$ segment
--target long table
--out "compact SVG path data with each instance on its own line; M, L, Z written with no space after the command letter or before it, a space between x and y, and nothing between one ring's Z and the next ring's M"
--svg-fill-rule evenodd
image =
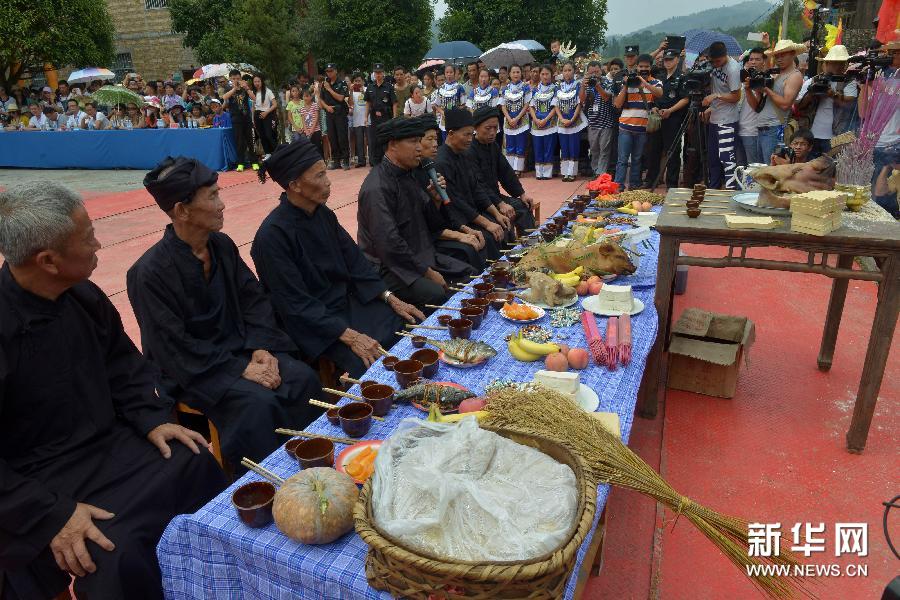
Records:
M252 529L239 522L230 499L236 487L260 478L249 472L193 515L178 515L166 528L157 549L167 599L223 598L264 599L300 598L346 600L391 597L368 586L365 574L366 545L354 531L327 545L303 545L290 540L272 524L262 529ZM600 396L599 411L615 412L619 415L622 441L627 443L646 358L657 334L657 315L652 301L655 287L658 235L653 233L635 275L618 279L617 283L634 285L635 297L643 301L646 308L633 318L633 362L612 372L593 363L581 373L581 380ZM504 338L518 327L493 309L472 338L494 345L499 354L478 368L458 369L442 364L435 380L456 382L480 393L494 379L528 381L544 363L525 363L514 360L506 350ZM575 598L582 566L590 566L592 544L610 487L598 486L597 509L591 532L579 550L577 564L567 584L566 598ZM408 405L396 405L382 423L374 422L371 430L363 439L386 439L404 418L425 418L425 414ZM262 462L266 468L285 478L298 472L298 465L280 448ZM576 347L587 347L581 323L557 329L558 340ZM377 361L362 378L395 385L394 374L385 370ZM322 417L306 428L312 432L342 436L342 431ZM409 338L402 338L390 351L403 359L414 351ZM457 293L446 304L457 307L466 294ZM598 327L605 332L606 319L598 316ZM446 332L427 331L435 337L447 338ZM549 316L537 323L550 329ZM437 312L424 322L436 325ZM336 444L336 455L346 446Z
M87 131L28 131L0 133L0 167L11 167L45 169L152 169L166 156L184 156L198 159L208 167L218 171L226 170L229 164L236 162L236 153L231 128L209 128L205 129L148 129Z

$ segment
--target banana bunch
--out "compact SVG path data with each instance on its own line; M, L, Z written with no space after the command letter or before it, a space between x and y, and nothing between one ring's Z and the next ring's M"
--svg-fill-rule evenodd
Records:
M507 342L508 350L513 357L522 362L531 362L539 360L549 354L560 351L560 347L556 344L548 342L544 343L538 343L523 337L520 332L517 336L513 337Z
M466 413L460 413L448 415L443 415L440 411L438 403L432 403L428 414L427 421L442 423L456 423L468 416L475 416L478 421L481 421L487 417L488 412L483 410Z
M636 215L639 213L636 209L628 207L619 207L616 212L632 215Z
M580 281L580 276L584 269L584 266L579 266L569 272L561 274L552 274L553 278L562 283L571 287L577 286Z

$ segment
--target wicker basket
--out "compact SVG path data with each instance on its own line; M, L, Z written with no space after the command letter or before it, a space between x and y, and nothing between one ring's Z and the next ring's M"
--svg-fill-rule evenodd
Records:
M527 561L479 562L446 560L409 551L378 529L372 514L371 479L362 488L354 513L356 531L369 547L366 563L366 573L369 584L375 589L387 591L397 598L463 600L481 599L485 600L512 599L549 600L563 597L567 581L575 566L578 549L591 529L596 508L596 487L587 480L583 459L556 442L540 437L504 430L492 430L500 435L521 444L534 448L567 465L573 470L580 495L576 513L578 517L572 525L566 542L552 552Z

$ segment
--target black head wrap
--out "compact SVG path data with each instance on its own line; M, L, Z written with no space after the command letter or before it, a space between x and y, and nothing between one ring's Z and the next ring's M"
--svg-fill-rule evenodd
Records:
M181 157L167 157L145 176L143 184L164 212L170 212L177 202L190 203L199 188L213 185L217 181L218 173L210 169L197 159Z
M423 133L421 122L417 119L397 117L377 126L377 140L379 144L385 145L392 140L399 140L416 137L421 137Z
M500 112L498 108L485 106L475 110L472 116L472 124L476 127L486 120L492 118L497 118L499 123L500 116Z
M439 131L440 129L436 119L432 114L424 114L420 116L419 115L418 120L421 126L423 135L426 132L430 130L435 130Z
M258 172L259 180L264 183L267 174L280 185L283 189L287 189L290 183L298 178L318 161L323 160L318 148L306 137L301 135L295 140L288 144L283 144L278 147L267 160L262 163Z
M472 114L466 109L452 109L445 111L444 116L445 126L447 131L457 130L467 126L473 126Z

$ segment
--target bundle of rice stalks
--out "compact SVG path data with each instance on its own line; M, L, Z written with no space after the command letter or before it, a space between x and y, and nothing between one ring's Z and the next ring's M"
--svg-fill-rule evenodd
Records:
M809 597L815 597L805 586L805 580L794 573L794 565L800 565L800 559L783 542L778 556L758 558L749 556L748 522L740 518L724 515L700 505L677 492L651 467L568 398L541 386L527 386L522 389L504 388L488 393L485 420L490 426L515 430L556 440L578 453L586 460L590 475L597 482L632 489L663 503L679 517L683 515L705 535L746 575L751 565L786 565L791 575L781 576L757 574L750 579L763 593L773 598L788 598L800 593Z

